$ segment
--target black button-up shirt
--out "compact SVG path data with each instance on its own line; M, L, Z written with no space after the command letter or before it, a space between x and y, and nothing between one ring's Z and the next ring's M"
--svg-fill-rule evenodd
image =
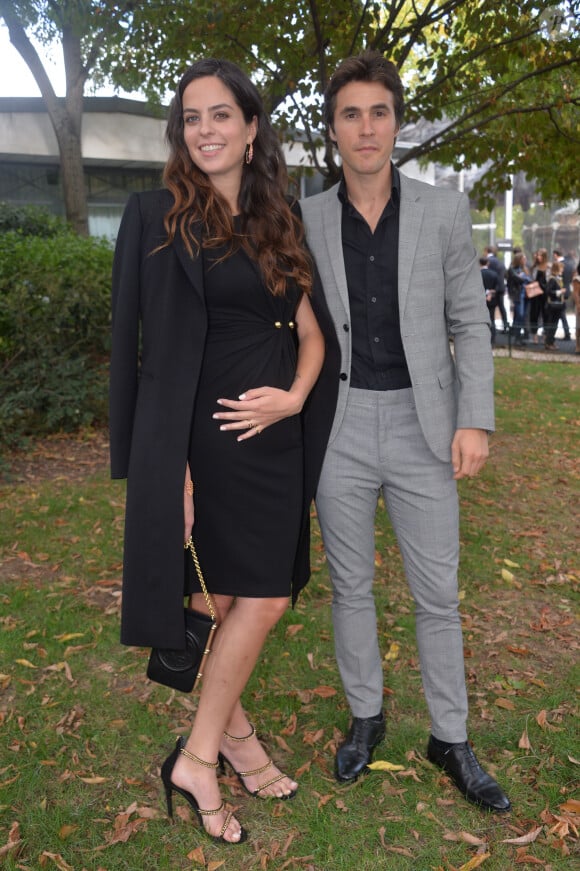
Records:
M350 306L352 342L351 387L375 390L390 390L410 387L411 383L401 338L398 298L398 257L400 182L398 170L392 166L392 185L391 196L373 233L366 221L349 201L344 178L339 188L338 195L342 203L342 239Z

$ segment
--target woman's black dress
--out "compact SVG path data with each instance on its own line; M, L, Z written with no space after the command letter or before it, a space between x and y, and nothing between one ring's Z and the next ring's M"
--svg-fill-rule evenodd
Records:
M209 592L248 597L289 597L301 517L303 478L303 440L300 414L284 419L243 442L236 441L241 431L219 431L221 421L213 419L214 412L228 410L216 402L218 398L236 399L247 390L266 386L288 389L294 380L297 355L294 321L301 290L291 285L285 297L275 297L266 289L257 266L242 249L221 262L222 249L207 249L203 252L208 331L194 414L190 446L190 470L195 484L193 537ZM200 589L193 579L193 590Z

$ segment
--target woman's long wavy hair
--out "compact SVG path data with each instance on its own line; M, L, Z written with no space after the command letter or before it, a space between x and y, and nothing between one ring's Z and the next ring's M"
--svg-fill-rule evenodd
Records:
M199 255L199 243L193 227L200 221L203 228L202 243L204 247L214 248L229 243L228 257L241 247L258 262L266 285L274 295L284 295L288 280L294 280L302 290L309 293L312 285L311 263L303 244L303 231L300 221L294 216L286 199L288 176L281 146L265 112L257 89L239 67L230 61L218 59L204 59L194 63L182 77L170 107L165 137L171 151L163 173L164 184L174 196L174 203L164 220L168 238L161 247L169 245L179 233L191 257ZM218 77L232 94L247 123L257 118L257 133L253 143L253 158L250 164L244 163L239 199L242 221L241 234L235 234L231 212L224 198L216 191L207 175L192 161L184 140L184 126L182 97L185 89L193 80L209 76Z

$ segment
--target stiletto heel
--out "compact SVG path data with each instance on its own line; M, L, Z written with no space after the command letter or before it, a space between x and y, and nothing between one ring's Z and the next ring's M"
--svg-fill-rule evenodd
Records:
M210 810L202 809L192 793L174 784L171 779L172 772L178 757L181 753L192 761L208 768L217 769L219 763L209 763L192 754L185 749L182 738L178 738L174 749L164 762L161 769L161 777L164 785L168 812L168 816L173 820L173 793L175 792L182 796L189 804L194 812L201 828L208 837L215 841L220 841L227 844L240 844L246 841L248 832L241 826L240 837L238 841L232 841L225 839L224 835L227 830L233 815L232 812L227 812L225 821L218 835L214 835L207 831L203 823L203 816L214 816L224 812L226 804L222 801L218 808Z
M173 819L172 795L172 788L166 784L164 784L165 788L166 801L167 805L167 812L170 819Z
M265 800L269 798L281 800L289 800L295 797L297 790L295 789L289 793L281 796L261 796L261 792L284 779L291 779L286 775L281 773L270 779L253 791L250 791L244 782L244 778L258 775L275 766L273 760L269 758L266 764L256 769L245 771L237 771L229 759L221 752L218 755L218 764L222 773L225 772L226 761L238 779L242 787L248 795ZM242 737L231 736L227 731L224 731L225 738L234 742L244 743L249 741L256 736L256 730L252 724L250 735Z

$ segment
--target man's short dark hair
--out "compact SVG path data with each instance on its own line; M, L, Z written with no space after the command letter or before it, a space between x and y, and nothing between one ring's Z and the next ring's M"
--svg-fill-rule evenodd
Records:
M395 64L385 58L379 51L367 50L357 56L350 57L340 63L331 78L325 92L324 113L324 120L330 129L334 129L334 118L337 94L344 87L351 82L379 82L393 94L395 115L398 126L402 124L404 112L404 101L403 88L399 73Z

